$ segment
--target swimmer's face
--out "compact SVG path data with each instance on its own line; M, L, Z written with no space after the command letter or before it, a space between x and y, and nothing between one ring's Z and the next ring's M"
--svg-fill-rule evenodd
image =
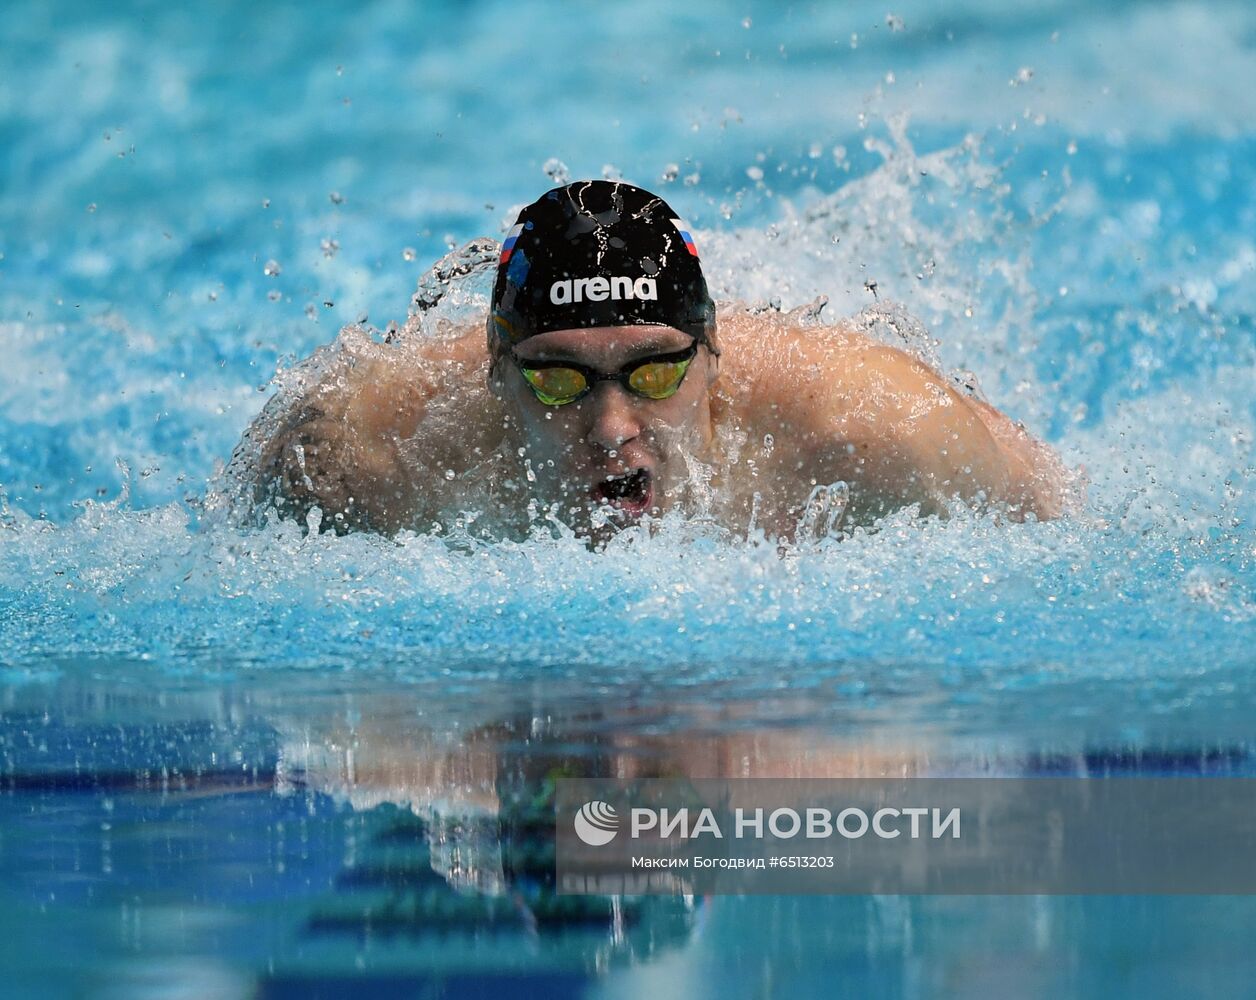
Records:
M533 476L533 494L546 506L557 503L562 519L575 527L587 523L590 511L601 508L616 522L634 521L646 514L658 515L683 504L690 481L689 458L705 458L713 437L709 394L717 371L716 358L700 344L676 393L665 399L648 399L632 394L619 382L599 380L585 397L563 406L546 406L536 396L509 355L494 365L494 383L521 428L525 455ZM547 332L527 339L515 349L516 357L534 367L574 363L601 373L616 373L638 361L687 350L694 342L691 336L666 326L619 326Z

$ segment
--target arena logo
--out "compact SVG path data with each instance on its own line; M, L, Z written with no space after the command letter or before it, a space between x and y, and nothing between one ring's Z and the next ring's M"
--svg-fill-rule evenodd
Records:
M641 277L634 280L627 276L598 277L589 278L565 279L556 281L552 284L549 293L551 302L556 305L570 304L585 301L597 302L609 299L613 301L636 299L658 301L656 278Z

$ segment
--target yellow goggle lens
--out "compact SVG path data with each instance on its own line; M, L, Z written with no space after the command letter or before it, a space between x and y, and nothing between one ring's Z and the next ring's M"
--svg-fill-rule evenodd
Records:
M561 405L571 402L587 390L588 383L583 373L575 369L560 367L548 367L539 369L522 369L522 373L540 400L547 405Z
M690 363L691 359L680 361L647 363L633 370L629 376L628 382L633 392L644 397L657 400L664 399L674 395L678 389Z

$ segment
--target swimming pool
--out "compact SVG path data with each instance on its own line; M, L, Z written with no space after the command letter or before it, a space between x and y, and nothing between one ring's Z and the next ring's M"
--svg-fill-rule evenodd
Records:
M295 6L16 4L0 36L4 198L0 200L0 485L0 872L0 968L21 995L282 995L415 993L557 995L868 993L878 994L1241 991L1250 980L1246 899L964 898L739 899L635 909L621 935L608 912L563 910L547 893L527 823L493 827L496 809L557 761L601 769L637 760L760 775L910 767L945 773L1251 773L1256 566L1251 482L1256 428L1254 14L1242 3L1009 6L970 1L941 13L923 5L673 10L662 4L558 16L542 4ZM1090 480L1086 510L1061 522L1006 527L962 512L944 524L893 516L881 529L787 554L679 523L593 551L564 536L521 544L433 538L305 537L289 523L243 532L213 515L220 466L267 397L271 378L360 317L380 330L399 320L430 262L501 224L561 175L614 175L660 189L697 228L716 295L795 308L827 295L826 315L911 331L950 370L972 370L989 399L1047 437ZM532 887L526 914L501 904L518 886ZM472 819L455 830L440 820L452 804Z

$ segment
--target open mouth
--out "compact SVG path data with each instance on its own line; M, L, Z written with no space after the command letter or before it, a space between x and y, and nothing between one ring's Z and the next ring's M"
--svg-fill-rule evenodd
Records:
M612 477L604 480L595 487L593 494L596 501L607 504L630 514L639 515L650 509L653 497L653 488L652 475L647 469L638 469L622 476Z

